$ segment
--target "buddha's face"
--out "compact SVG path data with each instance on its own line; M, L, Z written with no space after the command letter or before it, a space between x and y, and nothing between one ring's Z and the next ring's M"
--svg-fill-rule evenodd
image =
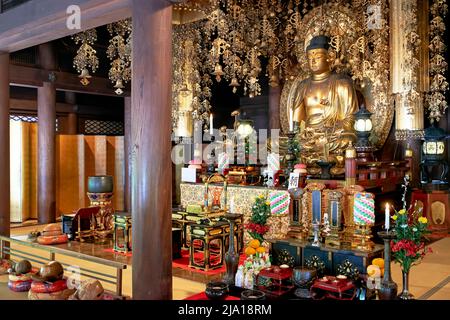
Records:
M330 69L329 63L327 59L328 59L328 52L326 49L322 48L317 48L319 49L312 49L308 51L307 52L307 57L309 65L309 67L313 74L320 74L329 71Z

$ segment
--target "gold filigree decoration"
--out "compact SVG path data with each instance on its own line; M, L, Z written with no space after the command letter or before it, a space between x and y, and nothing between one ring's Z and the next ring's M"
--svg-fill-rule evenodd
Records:
M89 78L93 77L89 73L89 67L94 74L99 65L99 60L96 55L96 51L92 46L97 40L97 32L94 28L77 34L72 37L76 45L81 42L81 45L77 52L77 54L74 59L73 64L74 68L80 73L79 78L81 78L80 82L85 86L90 83Z
M445 95L446 91L449 89L449 85L445 76L448 66L448 65L444 57L446 49L446 46L443 41L442 37L446 29L444 20L448 11L448 7L445 0L434 0L430 8L430 42L429 46L430 58L430 90L426 97L426 106L428 110L428 116L431 123L440 121L448 107Z
M124 84L131 80L131 66L132 44L132 26L131 19L125 19L109 25L107 27L108 31L112 37L109 42L109 45L106 52L108 57L111 61L111 67L108 75L110 80L115 84L114 86L116 94L121 95L123 92Z
M212 80L205 62L207 55L207 48L201 44L205 41L202 31L205 25L205 21L200 21L187 24L174 26L173 33L173 73L172 96L172 116L174 133L176 137L191 137L191 122L201 121L204 130L208 130L209 126L208 120L211 109L210 99L212 94L211 92Z

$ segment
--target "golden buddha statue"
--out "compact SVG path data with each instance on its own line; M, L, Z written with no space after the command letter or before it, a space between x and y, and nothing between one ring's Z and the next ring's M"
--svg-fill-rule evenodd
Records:
M354 114L358 109L358 103L357 94L351 77L331 71L330 64L330 57L328 53L329 43L329 38L325 36L315 36L306 49L309 68L312 72L312 76L302 81L296 80L289 91L288 106L295 126L300 128L298 136L302 147L302 160L308 164L312 164L319 160L336 161L338 165L343 164L343 155L350 141L355 140L354 127Z

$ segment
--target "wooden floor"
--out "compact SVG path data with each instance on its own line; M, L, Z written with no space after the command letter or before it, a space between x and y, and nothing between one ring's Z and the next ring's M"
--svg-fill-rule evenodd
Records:
M417 299L430 300L450 300L450 238L444 238L432 244L433 253L425 257L421 264L412 268L410 275L410 291ZM173 299L180 300L203 291L207 282L213 279L219 279L223 275L208 276L198 273L180 269L175 267L173 270ZM16 300L27 299L27 294L19 293L15 293L7 289L7 276L0 276L0 300ZM123 279L123 291L125 295L131 296L132 288L132 267L130 266L124 270ZM98 268L98 271L106 272L100 265L96 266L87 262L68 257L61 257L56 259L68 263L77 264L81 267L86 266L93 269ZM400 293L402 286L402 278L400 266L394 263L392 265L392 272L393 280L398 284ZM15 228L11 230L12 235L22 235L34 230L42 230L42 226L34 226ZM105 284L106 289L113 291L114 287Z

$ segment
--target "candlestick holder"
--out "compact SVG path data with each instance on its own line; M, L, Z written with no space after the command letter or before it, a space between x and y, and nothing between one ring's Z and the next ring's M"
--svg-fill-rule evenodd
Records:
M210 156L209 154L210 159L208 160L210 160L207 167L207 171L209 175L211 175L215 173L215 156L216 156L215 152L215 148L214 147L211 151ZM210 139L212 145L215 141L215 136L213 135L211 135Z
M284 171L286 177L286 181L284 183L284 187L287 188L289 187L289 181L290 173L292 173L294 169L294 164L297 159L295 140L296 132L294 131L290 131L287 133L288 139L288 145L287 152L285 156L286 161L287 165Z
M396 231L381 231L377 233L384 241L384 272L383 279L381 283L381 288L378 290L380 299L383 300L392 300L396 299L398 286L392 279L390 266L391 262L391 248L390 241L396 238Z
M362 251L370 251L374 248L374 244L370 239L372 238L371 229L372 225L368 224L356 224L356 228L352 245L352 247Z
M234 227L237 219L241 218L242 214L231 213L227 213L224 217L228 220L230 224L229 243L229 247L227 253L225 254L226 274L222 280L230 286L235 284L235 276L238 268L239 260L239 253L237 253L235 249L234 234Z
M320 245L321 240L320 237L320 224L317 220L316 222L312 224L313 240L311 246L314 246L319 247Z

